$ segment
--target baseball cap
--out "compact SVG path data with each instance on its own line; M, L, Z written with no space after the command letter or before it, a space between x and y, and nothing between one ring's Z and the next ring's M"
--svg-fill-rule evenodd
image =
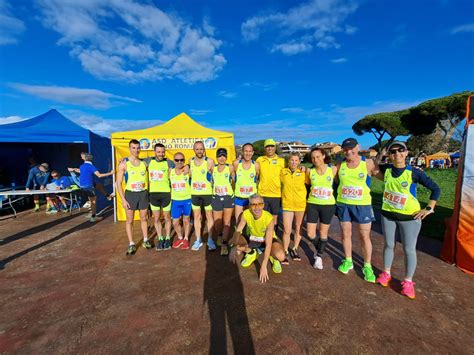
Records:
M266 139L264 143L264 147L271 146L276 146L276 142L272 139Z
M49 164L47 163L42 163L41 165L45 170L49 170Z
M218 148L216 152L216 157L224 156L227 157L227 150L224 148Z
M348 138L344 140L341 145L342 149L349 149L353 148L359 144L357 140L354 138Z
M408 149L405 143L400 141L395 141L393 142L389 145L388 150L390 150L393 148L391 147L398 146L402 147L406 150L408 150Z

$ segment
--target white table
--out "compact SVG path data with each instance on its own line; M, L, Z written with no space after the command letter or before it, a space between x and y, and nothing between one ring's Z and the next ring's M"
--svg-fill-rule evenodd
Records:
M76 192L81 191L78 189L62 189L60 190L52 190L54 191L46 190L8 190L0 191L0 196L4 196L7 198L7 202L10 208L13 210L15 219L17 214L15 208L13 207L13 203L20 201L31 195L47 195L52 194L56 195L65 194L69 194L69 198L63 197L70 202L70 206L69 211L72 216L73 204L78 202Z

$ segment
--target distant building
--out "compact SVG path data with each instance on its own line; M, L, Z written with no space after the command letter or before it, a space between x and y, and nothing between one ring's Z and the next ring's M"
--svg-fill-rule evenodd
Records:
M342 151L342 149L340 145L336 143L330 142L327 142L323 143L318 143L313 146L316 147L323 149L331 155L335 155L340 152Z
M296 141L294 142L279 142L278 145L278 151L279 151L281 155L287 155L291 153L297 153L301 156L305 155L305 154L309 153L310 149L310 146L302 142Z

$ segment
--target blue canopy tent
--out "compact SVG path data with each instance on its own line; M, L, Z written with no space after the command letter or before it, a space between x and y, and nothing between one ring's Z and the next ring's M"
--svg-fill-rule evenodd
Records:
M67 167L78 167L82 162L80 158L80 152L90 152L94 158L94 163L101 173L110 171L112 164L110 139L98 135L84 128L70 120L53 108L46 113L30 119L0 126L0 187L10 187L12 182L18 186L26 184L29 167L29 161L32 157L38 164L47 162L51 168L57 170L64 175L68 175ZM104 185L111 185L111 179L107 180Z

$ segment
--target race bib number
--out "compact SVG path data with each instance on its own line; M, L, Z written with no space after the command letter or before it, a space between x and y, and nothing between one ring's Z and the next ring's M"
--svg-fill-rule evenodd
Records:
M224 196L228 194L228 191L227 186L215 186L215 194L219 196Z
M333 190L330 188L318 187L314 187L312 190L311 194L316 198L322 200L327 200L331 198Z
M253 194L254 193L254 189L253 186L241 186L239 192L240 190L240 196L249 196Z
M255 242L262 243L266 240L265 239L264 237L259 237L251 235L249 238L249 240Z
M177 192L184 191L186 187L186 182L184 181L179 181L171 184L173 189L173 191Z
M204 182L193 182L192 186L193 190L197 191L201 191L206 190L207 184Z
M162 181L164 177L164 175L163 171L157 170L159 171L150 171L150 180L155 181Z
M403 210L407 200L407 195L402 194L393 192L391 191L384 191L383 202L386 203L392 207L396 209Z
M130 184L131 190L131 191L136 192L144 191L145 189L145 182L134 182Z
M362 200L363 191L362 187L347 186L343 186L341 192L342 198L352 200Z

